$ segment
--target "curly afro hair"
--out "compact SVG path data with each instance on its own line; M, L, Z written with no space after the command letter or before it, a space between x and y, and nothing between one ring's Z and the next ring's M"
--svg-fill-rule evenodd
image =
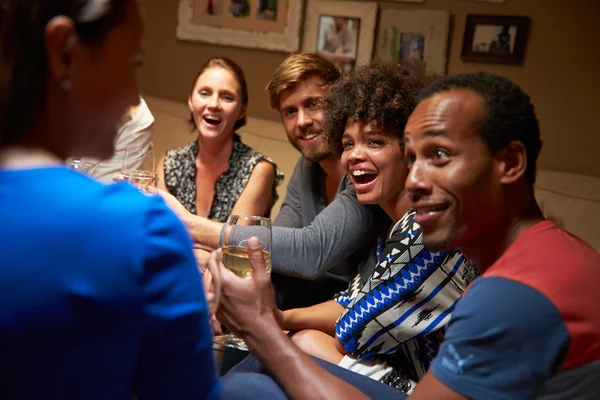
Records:
M542 146L539 123L529 96L517 85L508 79L494 74L479 72L446 77L424 89L418 96L419 101L429 98L437 93L460 89L472 90L484 98L485 115L481 125L481 135L492 154L504 149L511 141L521 141L526 149L527 164L525 172L526 182L531 185L535 184L536 168L536 161Z
M408 118L416 106L416 97L421 90L439 77L426 72L425 64L421 62L414 62L404 65L383 62L376 60L368 64L363 65L345 74L331 85L323 101L324 120L322 127L322 131L330 140L336 151L341 152L341 140L346 124L350 120L354 122L374 124L392 133L396 133L401 139Z

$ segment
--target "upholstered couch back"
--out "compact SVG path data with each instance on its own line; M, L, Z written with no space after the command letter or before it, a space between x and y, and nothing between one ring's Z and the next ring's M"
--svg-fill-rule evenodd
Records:
M595 249L600 253L600 178L554 171L540 170L535 187L536 196L546 216L565 229L587 241ZM276 216L286 192L287 183L300 154L289 144L281 123L248 117L248 124L239 131L243 141L256 150L272 158L285 175L285 180L278 189L279 199L272 210L272 217ZM181 146L194 139L187 124L189 110L186 104L153 97L144 97L156 119L154 131L154 145L158 156L162 156L167 149Z
M535 193L539 204L546 217L552 220L561 227L585 240L600 253L600 178L557 171L539 170L535 187Z

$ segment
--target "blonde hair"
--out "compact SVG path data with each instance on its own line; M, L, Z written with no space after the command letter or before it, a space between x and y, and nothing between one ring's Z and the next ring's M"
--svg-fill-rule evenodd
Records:
M314 53L304 53L289 56L276 70L266 89L269 93L270 99L270 108L278 110L280 106L280 97L283 92L292 89L301 82L309 78L316 77L322 80L324 86L328 86L337 80L341 74L338 68L330 61Z

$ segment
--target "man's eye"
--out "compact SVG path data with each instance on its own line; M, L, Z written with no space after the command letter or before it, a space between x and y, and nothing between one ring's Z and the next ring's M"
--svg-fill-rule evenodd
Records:
M317 100L310 101L309 108L313 109L317 109L321 107L321 102Z
M434 156L437 158L444 158L448 156L448 152L446 150L442 149L436 149L434 152Z

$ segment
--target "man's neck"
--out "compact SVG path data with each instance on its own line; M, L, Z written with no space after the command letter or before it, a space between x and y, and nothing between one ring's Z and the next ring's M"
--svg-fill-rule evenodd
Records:
M326 159L319 162L320 167L321 167L325 174L325 190L326 204L329 204L334 198L340 183L343 177L344 177L345 171L340 161L339 156L335 155L331 155Z
M476 264L481 274L497 261L525 230L538 223L544 220L543 215L532 194L530 199L526 200L525 206L517 210L510 210L501 217L497 219L496 223L490 228L479 234L467 243L459 246L462 253L470 260Z
M326 176L332 180L336 181L339 183L343 177L345 173L345 171L340 161L340 157L336 155L331 155L324 160L320 161L319 164L325 173Z

